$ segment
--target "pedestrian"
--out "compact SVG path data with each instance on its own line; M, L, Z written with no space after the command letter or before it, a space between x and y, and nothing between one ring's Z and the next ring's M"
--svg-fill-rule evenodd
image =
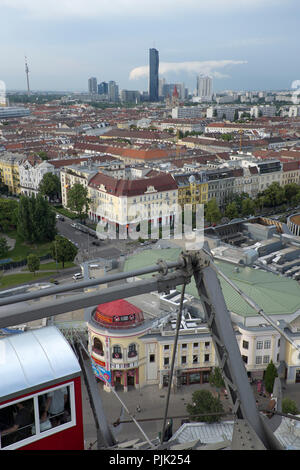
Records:
M141 412L141 408L139 404L136 409L137 412Z

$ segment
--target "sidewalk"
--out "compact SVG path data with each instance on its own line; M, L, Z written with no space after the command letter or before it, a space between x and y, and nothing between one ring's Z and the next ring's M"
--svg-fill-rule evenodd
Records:
M167 386L160 390L157 385L148 385L140 390L132 388L128 392L120 391L116 392L129 411L139 423L144 432L150 440L158 437L162 430L167 400ZM119 442L138 438L144 441L145 437L123 407L121 403L113 392L105 392L103 389L103 384L99 382L98 385L102 405L106 415L108 423L116 440ZM216 396L216 389L208 384L196 385L184 386L176 390L171 390L167 417L173 417L173 433L181 426L182 420L188 419L188 414L186 409L186 405L192 402L192 395L195 390L209 390ZM85 387L83 387L83 401L84 427L86 448L93 443L92 450L97 448L96 439L97 441L96 429ZM288 397L296 401L300 411L300 384L285 385L283 391L283 397ZM270 400L269 396L260 396L257 392L257 388L254 384L252 387L255 398L258 400L258 409L263 410L267 409ZM232 420L233 416L230 412L231 407L229 398L228 400L221 394L219 395L225 411L230 413L226 416L221 417L224 420ZM122 423L115 427L112 424L118 420L123 421L131 421L128 423ZM141 411L136 411L139 404Z
M131 414L134 416L149 439L157 438L163 427L163 420L165 413L167 398L167 387L159 390L157 385L148 385L140 390L131 388L128 392L118 391L118 395ZM110 425L116 440L120 442L131 439L139 438L144 441L146 439L140 430L125 410L120 402L113 392L104 392L102 383L98 384L103 407L106 413L108 424ZM181 425L182 420L188 419L188 414L186 409L186 405L192 402L192 395L195 390L208 390L215 394L215 389L208 384L197 385L183 386L178 390L171 390L167 417L173 418L173 434ZM229 401L221 395L221 400L225 411L229 411L230 406ZM122 423L114 428L113 424L118 418L121 421L132 421L129 423ZM229 414L222 419L231 419ZM141 411L136 411L139 404Z

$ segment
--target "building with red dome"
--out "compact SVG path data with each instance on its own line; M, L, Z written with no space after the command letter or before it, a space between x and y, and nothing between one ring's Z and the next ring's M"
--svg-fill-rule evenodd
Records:
M124 391L128 391L128 386L140 387L140 382L144 383L145 379L145 373L141 358L145 357L144 345L139 339L151 328L151 321L145 321L142 310L125 300L121 299L114 301L105 303L99 305L91 311L90 318L88 323L89 341L89 350L95 375L99 379L103 381L105 390L108 391L113 387L119 386L123 387Z

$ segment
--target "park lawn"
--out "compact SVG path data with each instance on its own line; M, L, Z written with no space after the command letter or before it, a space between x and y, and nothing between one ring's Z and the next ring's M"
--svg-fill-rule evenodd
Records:
M40 257L46 255L50 253L50 247L52 242L37 243L33 244L29 244L25 242L19 238L16 231L11 231L6 233L10 238L14 238L16 240L15 247L6 254L4 258L10 258L14 261L20 261L26 258L30 254L35 254Z
M53 276L55 276L56 272L48 272L38 273L38 271L35 275L32 273L23 273L4 275L4 276L0 278L0 287L1 289L15 286L31 281L38 280L42 278Z
M40 264L39 271L43 271L56 270L56 269L61 270L63 269L62 264L61 262L57 263L57 267L55 261L51 262L45 263L42 263ZM65 262L65 264L64 269L73 267L77 267L75 266L77 265L72 262ZM28 271L28 267L24 267L23 271Z

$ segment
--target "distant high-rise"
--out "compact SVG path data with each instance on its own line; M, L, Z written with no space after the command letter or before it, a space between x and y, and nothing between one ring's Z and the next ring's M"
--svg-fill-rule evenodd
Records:
M98 86L98 94L101 95L107 95L108 93L108 83L104 82L101 82Z
M117 84L113 81L109 81L108 86L108 97L109 101L115 102L119 101L119 88Z
M155 102L159 100L159 54L157 50L153 48L152 48L150 49L149 50L149 99L151 102Z
M96 77L92 77L88 79L88 92L91 94L97 94L97 79Z
M212 94L212 79L211 77L199 75L197 78L197 96L202 98L205 99L210 98L211 100Z

